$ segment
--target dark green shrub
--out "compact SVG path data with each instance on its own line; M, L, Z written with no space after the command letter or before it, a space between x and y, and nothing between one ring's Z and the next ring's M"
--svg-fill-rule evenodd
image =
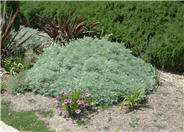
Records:
M97 104L110 104L117 103L119 98L119 94L114 94L114 92L124 92L128 95L134 92L134 90L140 89L144 88L145 90L141 97L142 98L153 89L155 82L156 72L154 68L149 64L145 63L142 59L137 58L131 55L129 50L124 48L123 44L116 43L112 43L108 41L89 38L85 38L83 39L79 39L70 43L66 48L62 48L56 45L47 49L39 58L32 68L26 73L26 81L29 85L28 88L34 92L36 92L45 95L55 96L62 90L86 89L96 101Z
M77 8L77 14L80 14L85 17L89 17L89 21L93 20L97 20L101 23L97 26L103 31L103 35L113 33L113 35L108 39L112 41L124 42L126 47L130 48L134 56L140 56L146 60L149 58L145 57L149 54L148 49L149 36L152 35L155 42L158 36L166 35L165 36L156 41L159 48L160 46L159 53L163 52L159 56L163 54L167 57L168 51L166 52L165 48L161 48L167 46L161 46L166 39L168 39L170 33L165 30L169 30L170 26L173 27L177 26L177 23L182 23L184 20L184 3L180 2L165 2L43 2L21 2L22 6L21 11L25 13L25 15L28 19L33 17L32 13L33 14L37 13L41 15L50 16L57 16L59 17L64 14L68 14L73 8ZM183 71L183 66L178 67L178 63L182 63L183 56L175 55L173 56L177 56L177 60L173 61L172 64L168 64L167 59L163 60L163 57L158 57L157 51L153 51L153 64L163 67L165 69L176 71L176 70ZM181 52L184 52L180 46L183 39L182 35L177 36L177 45ZM175 43L173 42L168 42L168 48ZM37 8L38 12L34 9L32 7ZM39 21L37 18L34 22ZM36 27L39 25L32 24ZM168 54L173 54L172 52ZM177 67L176 69L173 67Z
M164 69L172 70L176 70L182 72L184 72L184 36L183 38L184 32L184 26L183 22L172 22L175 24L168 24L168 28L166 29L165 30L166 33L165 34L161 34L155 35L154 39L153 37L152 54L152 62L158 66L158 67L162 67Z

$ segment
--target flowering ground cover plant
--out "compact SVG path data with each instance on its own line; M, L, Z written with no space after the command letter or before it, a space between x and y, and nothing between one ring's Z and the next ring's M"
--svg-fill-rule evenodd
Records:
M88 109L91 109L92 106L94 106L94 101L93 103L94 99L92 98L91 98L89 93L85 92L85 90L76 90L72 92L71 90L67 91L61 91L58 97L57 95L56 98L57 101L54 106L56 108L61 108L61 114L64 115L65 115L67 112L69 116L76 116Z

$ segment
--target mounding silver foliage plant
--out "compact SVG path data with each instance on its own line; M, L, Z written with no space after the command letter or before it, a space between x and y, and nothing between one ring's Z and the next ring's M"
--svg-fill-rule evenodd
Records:
M66 47L62 48L57 45L52 46L45 50L45 51L39 58L32 69L28 70L26 74L26 81L28 84L28 89L40 94L52 96L56 96L62 90L86 89L96 100L95 104L111 104L119 102L119 95L114 93L123 92L129 94L133 93L136 89L145 89L141 96L142 99L145 95L151 91L156 83L157 71L150 64L146 63L141 59L135 57L131 55L130 50L126 49L123 44L115 43L110 42L105 40L100 40L87 37L86 38L80 39L73 41Z
M40 32L36 29L28 28L29 27L24 27L24 29L23 27L17 36L16 36L15 40L21 39L20 38L21 36L26 33L27 34L23 37L25 38L31 35L32 35L32 37L22 45L20 49L25 51L29 49L32 49L43 48L50 43L51 39L46 33Z

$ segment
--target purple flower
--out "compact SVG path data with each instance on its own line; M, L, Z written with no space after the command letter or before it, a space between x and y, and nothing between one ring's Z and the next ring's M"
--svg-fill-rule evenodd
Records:
M89 93L85 93L85 98L87 98L91 95Z
M90 105L93 106L94 104L94 102L91 102Z
M84 108L85 106L85 104L82 104L81 107Z
M62 104L67 104L68 102L68 100L64 100L64 103Z
M83 104L86 106L88 106L88 103L86 102Z
M72 99L68 99L68 103L72 103Z
M60 100L60 97L58 96L56 96L56 100Z
M78 100L77 103L79 104L83 104L85 102L82 100Z
M59 102L56 102L54 106L56 108L59 104Z
M61 114L64 115L65 114L65 110L63 109L61 109Z
M63 94L66 95L71 91L63 91Z
M81 110L77 109L75 112L76 114L80 114Z

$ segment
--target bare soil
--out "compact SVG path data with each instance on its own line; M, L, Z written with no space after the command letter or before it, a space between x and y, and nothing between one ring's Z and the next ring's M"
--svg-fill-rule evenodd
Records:
M1 95L1 100L11 101L11 108L16 111L26 110L36 110L40 109L51 110L54 112L52 117L45 117L38 115L40 119L44 120L48 123L48 127L52 130L59 132L103 132L107 131L112 132L138 131L153 132L161 131L168 132L184 132L184 90L184 75L178 75L159 71L160 77L160 85L151 93L153 94L148 95L148 102L144 105L133 111L128 112L126 107L117 106L113 106L109 108L104 110L100 107L98 107L96 112L91 113L86 117L82 119L87 123L79 126L75 121L70 118L65 118L61 116L59 110L54 109L54 103L57 101L53 98L45 97L40 95L36 95L30 92L24 94L16 95L11 95L6 92Z

